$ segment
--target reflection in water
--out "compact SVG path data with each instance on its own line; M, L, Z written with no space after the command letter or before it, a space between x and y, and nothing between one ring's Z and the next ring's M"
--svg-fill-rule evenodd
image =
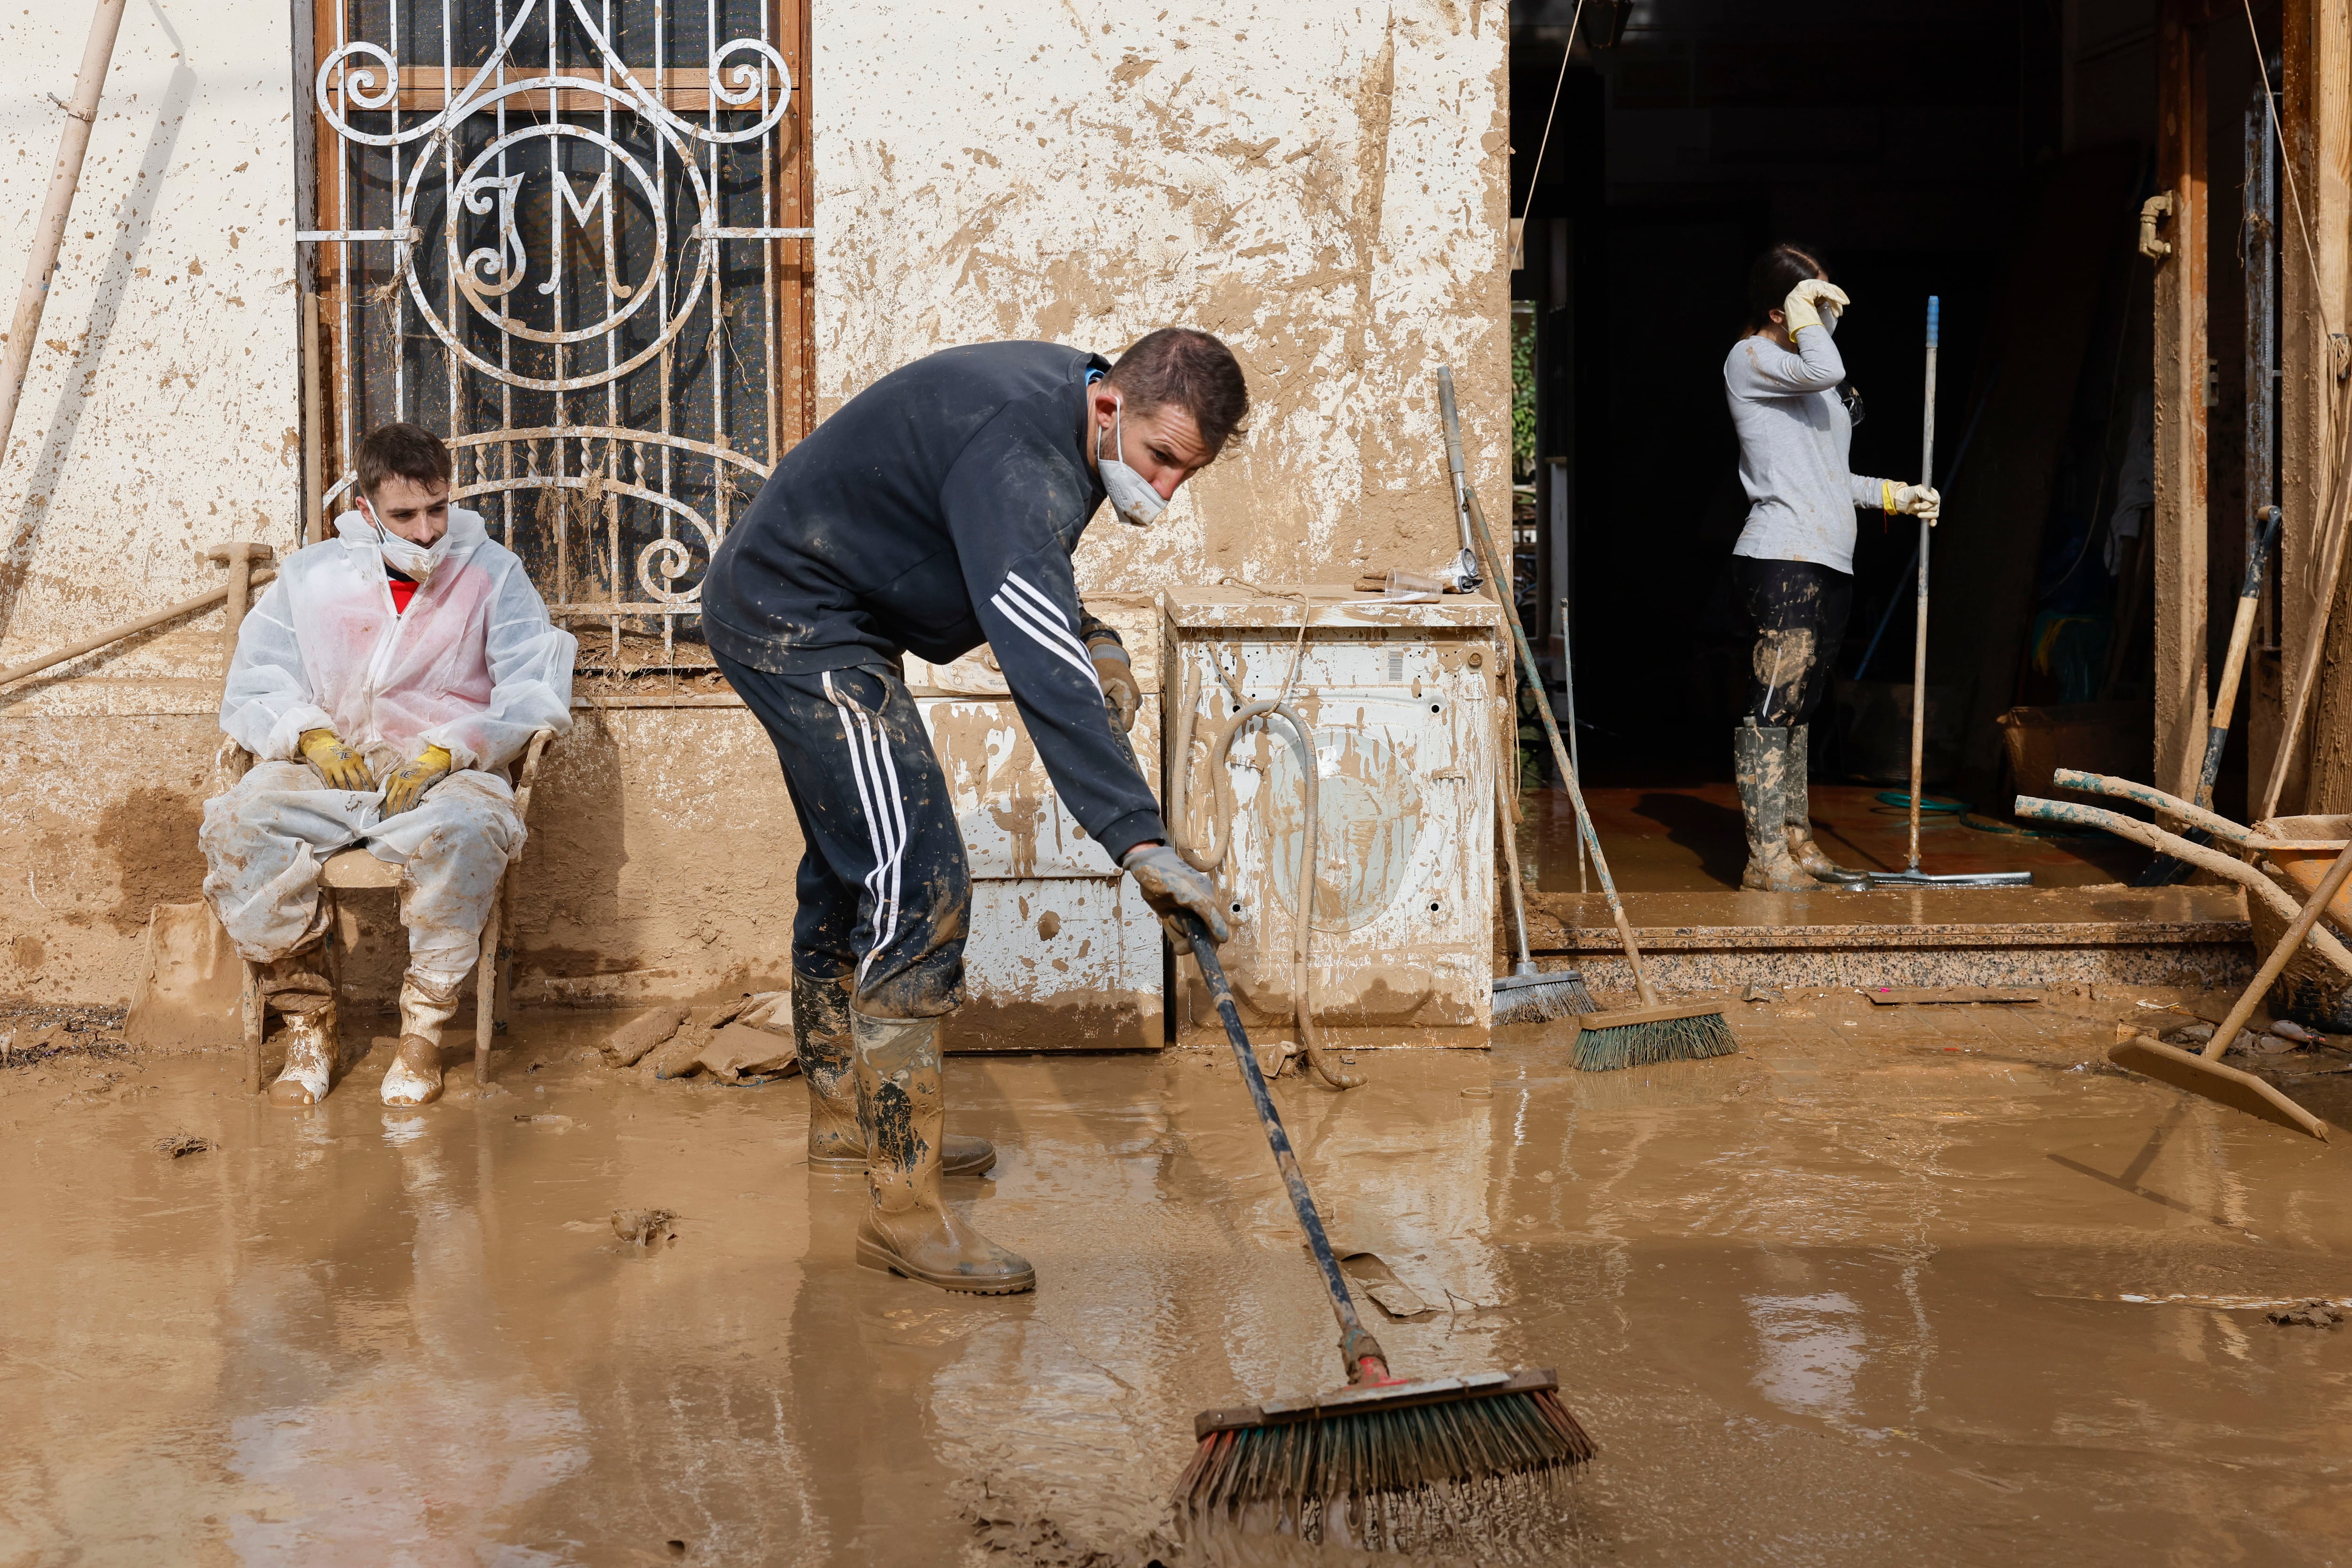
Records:
M1865 1362L1859 1307L1843 1293L1832 1291L1805 1296L1748 1296L1745 1302L1759 1341L1755 1384L1770 1403L1797 1415L1822 1416L1846 1415L1853 1407L1855 1381Z

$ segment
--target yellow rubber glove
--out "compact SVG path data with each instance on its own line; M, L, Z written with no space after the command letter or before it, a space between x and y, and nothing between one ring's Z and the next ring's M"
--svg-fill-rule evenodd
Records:
M387 817L398 815L413 807L428 789L452 770L453 754L439 745L431 745L416 758L392 772L385 780L385 800L383 815Z
M1783 307L1786 328L1792 336L1801 327L1822 325L1819 306L1825 301L1842 310L1850 305L1850 298L1834 285L1819 279L1808 279L1798 283L1785 298Z
M341 741L331 729L320 728L302 732L298 744L304 758L320 772L329 788L372 793L377 784L361 753Z
M1908 485L1887 481L1885 485L1885 511L1919 517L1932 527L1939 521L1940 493L1928 486Z

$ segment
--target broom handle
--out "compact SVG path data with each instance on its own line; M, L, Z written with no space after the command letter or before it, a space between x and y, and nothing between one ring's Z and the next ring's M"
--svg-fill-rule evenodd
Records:
M1511 630L1526 677L1537 692L1537 712L1575 808L1581 838L1588 847L1607 900L1643 1007L1655 1007L1661 1004L1646 975L1626 914L1584 803L1572 761L1553 717L1540 671L1518 616L1507 578L1504 577L1475 490L1467 493L1465 511L1482 552L1486 572Z
M1233 991L1205 927L1192 915L1180 915L1192 949L1221 1019L1299 1223L1321 1274L1342 1334L1341 1348L1350 1383L1385 1381L1388 1375L1385 1355L1376 1339L1364 1328L1237 1011Z
M1923 785L1929 584L1930 523L1923 517L1918 523L1916 595L1908 828L1908 871L1917 873L1920 868L1921 794ZM1927 304L1922 437L1921 485L1932 485L1940 313L1939 297L1930 295Z
M2347 844L2320 881L2314 894L2299 911L2273 950L2201 1052L2206 1060L2218 1058L2248 1021L2256 1005L2302 944L2322 914L2352 873L2352 844Z
M1515 827L1509 819L1508 787L1499 768L1496 776L1497 812L1496 826L1504 848L1515 927L1519 971L1523 973L1533 971L1521 878L1520 863Z

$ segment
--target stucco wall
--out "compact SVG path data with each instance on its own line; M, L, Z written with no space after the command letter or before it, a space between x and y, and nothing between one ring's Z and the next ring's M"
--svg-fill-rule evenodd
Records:
M1454 547L1432 373L1450 361L1460 383L1471 458L1494 518L1507 516L1507 278L1503 269L1506 8L1501 0L1192 2L1158 14L1096 0L988 9L816 0L811 81L817 168L819 413L896 365L940 345L1008 336L1044 336L1111 352L1154 325L1185 321L1225 335L1252 379L1251 431L1147 533L1102 521L1079 552L1083 585L1145 592L1180 582L1348 580L1363 565L1433 565ZM130 11L0 489L0 663L10 663L217 584L195 551L230 536L292 545L299 472L292 42L283 0L173 0ZM797 838L765 739L741 710L644 708L591 714L550 757L518 919L521 995L577 1001L706 994L777 980L785 971ZM220 618L215 612L0 691L0 994L106 1001L128 994L148 906L196 896L195 819L213 787ZM14 280L52 158L87 14L47 6L0 18L0 255Z

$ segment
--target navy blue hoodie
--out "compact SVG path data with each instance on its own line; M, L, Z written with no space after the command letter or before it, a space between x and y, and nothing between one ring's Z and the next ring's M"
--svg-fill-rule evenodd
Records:
M702 591L705 633L714 649L750 668L786 676L894 662L902 650L940 664L989 643L1055 788L1074 816L1117 860L1137 843L1166 837L1156 802L1113 731L1086 643L1117 637L1084 611L1076 590L1070 555L1106 494L1086 458L1087 381L1109 363L1082 351L1045 342L1009 342L951 348L896 370L859 394L784 456L716 552Z

